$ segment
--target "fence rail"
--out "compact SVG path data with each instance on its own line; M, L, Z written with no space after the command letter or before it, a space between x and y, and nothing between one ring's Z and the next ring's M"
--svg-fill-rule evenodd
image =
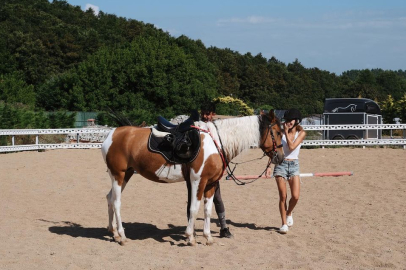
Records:
M356 130L375 129L383 129L388 130L386 129L395 130L406 130L406 124L365 124L361 125L353 124L345 124L341 125L303 125L302 127L306 130L317 130L321 131L330 130Z
M11 145L4 146L0 146L0 152L11 152L35 150L56 149L89 149L100 148L103 141L112 128L72 128L70 129L16 129L8 130L0 129L0 136L12 136ZM406 137L405 139L406 124L370 124L368 125L303 125L302 127L308 131L344 130L375 129L398 130L403 130L403 138L368 139L348 140L305 140L302 145L309 146L362 146L385 145L399 145L406 149ZM41 143L39 140L39 135L56 135L54 134L65 135L71 140L76 141L57 144L51 144ZM36 136L35 144L23 145L15 145L15 136L21 136L23 135L32 135Z
M69 134L73 133L76 134L97 133L107 133L112 129L110 128L73 128L69 129L13 129L9 130L5 129L0 129L0 136L9 135L7 136L22 135L37 135L48 134L46 135L55 134Z

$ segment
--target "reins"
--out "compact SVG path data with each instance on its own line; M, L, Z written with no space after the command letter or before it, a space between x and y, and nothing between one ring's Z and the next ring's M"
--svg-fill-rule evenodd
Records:
M264 173L265 173L272 162L272 159L269 160L267 165L264 170L258 177L258 178L252 180L248 182L244 182L238 179L233 173L236 168L238 164L241 164L254 161L255 160L261 159L266 156L269 152L266 152L263 150L264 155L260 158L258 158L244 162L238 163L229 162L225 157L222 162L225 162L227 170L228 170L228 174L225 179L230 179L230 178L238 185L244 185L252 183L261 178ZM275 152L277 148L282 147L282 145L276 146L276 144L273 133L271 131L272 124L271 126L270 124L268 128L273 142L273 150L271 151L270 152ZM221 147L222 156L226 156L223 145L218 129L218 128L214 121L213 123L217 131L218 136ZM231 171L231 169L229 165L231 163L235 164L233 169ZM220 154L220 148L219 150L218 148L219 152Z
M231 178L237 185L243 185L252 183L261 178L266 172L268 168L271 164L272 163L271 160L269 160L267 165L264 170L257 178L252 180L248 182L244 182L237 178L234 174L234 170L236 169L237 165L246 163L261 159L266 156L265 152L262 157L239 163L229 162L234 164L234 168L231 170L229 166L228 167L229 171L227 176L226 177L227 180Z

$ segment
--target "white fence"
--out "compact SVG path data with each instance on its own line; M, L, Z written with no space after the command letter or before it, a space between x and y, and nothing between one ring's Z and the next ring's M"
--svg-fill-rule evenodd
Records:
M58 149L81 149L100 148L102 143L107 136L111 129L112 128L73 128L71 129L18 129L8 130L0 129L0 136L11 136L11 145L5 146L0 146L0 152L11 152L33 150ZM41 135L66 135L65 143L53 144L49 144L40 142L39 137ZM30 135L35 136L35 144L23 145L15 145L15 136Z
M406 149L406 124L367 124L363 125L349 124L344 125L303 125L303 128L308 131L319 131L323 132L329 130L390 130L390 137L388 138L376 139L378 138L368 139L340 140L305 140L303 145L312 146L332 146L337 145L346 146L355 145L362 146L385 145L403 145L403 148ZM401 138L394 139L392 135L393 130L399 130L402 134Z
M82 129L26 129L0 130L0 136L11 136L11 145L5 146L0 146L0 152L12 152L33 150L56 149L83 149L100 148L102 143L111 129L112 128L84 128ZM359 129L366 130L370 129L391 130L401 130L402 138L365 139L351 140L305 140L303 145L308 146L363 146L386 145L399 145L406 149L406 124L374 124L372 125L332 125L328 126L322 125L304 125L303 128L308 131L318 131L323 132L327 130L354 130ZM48 144L40 142L39 135L58 135L66 135L66 139L65 143L55 144ZM32 135L36 137L35 144L23 145L15 145L15 136Z

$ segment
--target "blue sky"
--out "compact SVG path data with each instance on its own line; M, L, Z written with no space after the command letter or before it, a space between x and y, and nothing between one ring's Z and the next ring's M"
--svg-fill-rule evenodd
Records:
M287 64L297 59L307 68L317 67L340 75L344 71L354 69L366 69L381 68L387 70L406 70L406 0L255 0L247 1L233 0L208 0L204 1L182 0L117 0L113 1L101 0L67 0L69 4L80 6L83 10L92 5L94 10L153 24L175 37L185 35L194 40L200 39L207 47L229 48L242 54L249 52L255 55L260 53L269 60L272 56Z

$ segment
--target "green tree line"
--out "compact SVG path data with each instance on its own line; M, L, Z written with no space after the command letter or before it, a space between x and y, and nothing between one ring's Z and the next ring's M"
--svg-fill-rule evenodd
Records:
M137 125L143 122L154 123L157 116L172 117L179 114L186 114L208 100L229 96L242 100L252 108L266 108L285 109L296 106L306 115L323 113L324 98L357 97L369 98L378 102L387 114L387 122L394 115L406 120L405 109L399 109L406 101L406 71L401 70L395 71L378 69L350 70L339 75L315 68L305 68L298 59L291 63L283 63L274 57L267 59L261 55L241 54L228 48L206 47L201 40L193 40L185 36L174 37L151 24L102 12L95 16L92 10L85 11L64 1L32 0L0 0L0 101L11 108L39 115L43 112L90 111L104 112L108 109L122 113ZM26 125L34 128L43 125L36 121ZM16 126L10 124L6 129ZM18 126L24 126L22 121Z

